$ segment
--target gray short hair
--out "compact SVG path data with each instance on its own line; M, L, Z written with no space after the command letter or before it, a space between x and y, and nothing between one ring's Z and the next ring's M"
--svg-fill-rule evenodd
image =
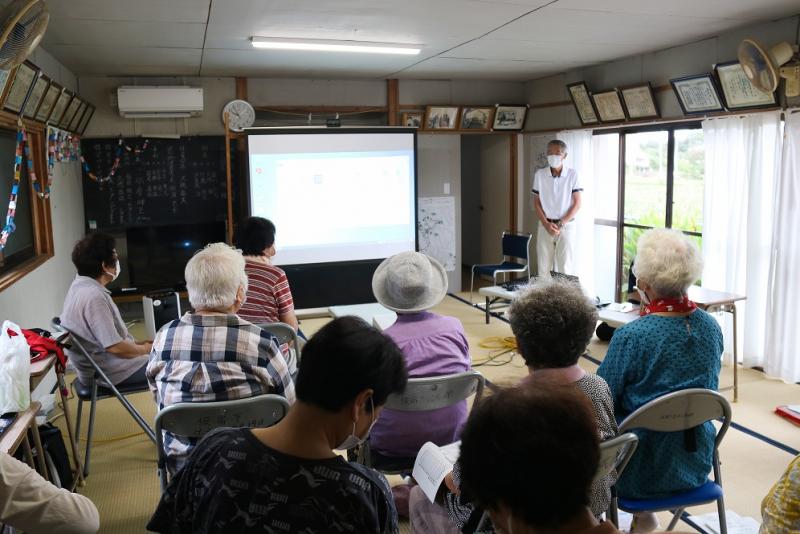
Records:
M550 141L549 141L547 146L558 146L563 154L567 154L567 146L566 142L563 141L558 139L554 139Z
M509 317L512 330L516 337L519 351L530 368L559 368L573 365L584 352L591 339L597 323L597 308L584 294L579 285L573 282L554 279L540 279L519 292L509 308Z
M703 260L697 245L681 232L673 229L652 229L643 233L638 240L637 251L634 261L633 270L635 276L649 284L659 296L668 297L676 297L687 294L688 288L701 276L703 265Z
M245 271L245 260L240 252L224 243L212 243L196 253L188 262L185 269L185 276L189 300L194 309L224 310L230 307L234 304L238 290L241 286L246 294L248 281Z

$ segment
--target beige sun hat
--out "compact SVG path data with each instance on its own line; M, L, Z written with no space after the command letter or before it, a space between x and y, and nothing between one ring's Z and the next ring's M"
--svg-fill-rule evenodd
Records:
M402 252L384 260L377 268L373 276L372 283L373 294L379 303L385 307L399 313L412 313L426 310L438 304L447 293L448 283L445 269L438 261L424 254L416 252Z

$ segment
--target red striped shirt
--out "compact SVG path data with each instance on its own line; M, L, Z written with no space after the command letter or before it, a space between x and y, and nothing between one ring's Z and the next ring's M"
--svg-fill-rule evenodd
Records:
M260 324L280 321L280 316L294 310L294 306L291 292L285 272L277 267L246 258L245 270L248 277L248 289L245 302L237 314L242 318L255 324Z

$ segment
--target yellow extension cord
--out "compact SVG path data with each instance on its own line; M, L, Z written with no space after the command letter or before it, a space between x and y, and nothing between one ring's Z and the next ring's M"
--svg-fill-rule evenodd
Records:
M517 346L515 336L508 336L504 337L498 336L492 336L482 339L479 343L480 348L490 349L489 356L483 360L473 361L472 367L487 366L501 366L510 363L517 351ZM499 361L497 359L503 356L507 356Z

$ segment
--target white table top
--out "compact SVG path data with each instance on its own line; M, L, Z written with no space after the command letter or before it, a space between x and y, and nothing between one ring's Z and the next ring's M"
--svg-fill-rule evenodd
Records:
M479 294L492 298L501 298L511 300L516 296L516 292L507 290L501 286L491 286L489 287L483 287L478 290Z
M356 316L361 318L371 325L375 325L383 330L395 322L398 314L377 303L369 303L367 304L332 306L328 308L330 315L336 318L346 316Z

